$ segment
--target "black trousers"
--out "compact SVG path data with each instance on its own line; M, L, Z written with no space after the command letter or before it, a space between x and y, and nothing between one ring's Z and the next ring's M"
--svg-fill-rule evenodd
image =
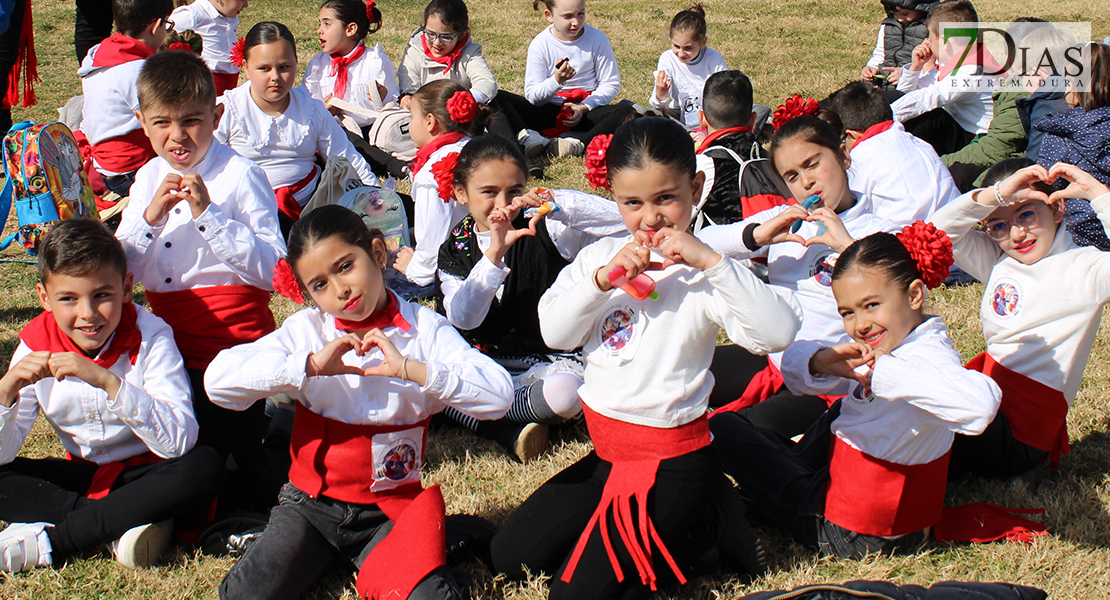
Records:
M618 582L603 544L600 530L595 527L569 584L560 579L573 550L599 503L613 464L592 453L562 471L540 487L513 513L492 541L491 550L495 569L514 579L523 579L522 566L533 572L552 574L549 599L627 599L647 597L652 592L641 583L632 559L610 519L609 534L624 575L624 582ZM664 543L687 579L709 572L717 566L716 536L717 524L711 507L723 476L716 450L707 448L661 462L656 482L648 497L648 512ZM661 585L673 584L676 579L670 568L655 550L653 567Z
M81 63L90 48L98 44L111 35L113 23L112 4L111 0L76 0L76 9L74 29L74 43L77 61Z
M1048 452L1027 445L1015 439L1007 419L1000 411L996 417L983 433L977 436L956 435L953 442L949 468L949 479L957 479L967 476L973 476L997 479L1006 479L1028 472L1043 463L1048 456Z
M534 105L523 97L506 91L499 91L495 101L508 122L512 133L508 137L515 140L515 133L525 128L540 131L557 125L556 119L561 107L555 104ZM614 133L618 127L635 114L634 108L626 104L613 104L598 107L587 112L583 119L563 135L573 137L587 144L598 135Z
M409 163L396 158L391 154L375 146L369 145L364 136L370 128L366 127L363 131L363 137L345 129L347 137L367 162L373 172L379 176L391 176L399 180L406 176L404 169Z
M964 130L948 112L942 108L937 108L918 116L903 123L905 130L933 146L939 156L943 156L960 150L973 140L976 134Z
M126 468L115 482L110 493L102 499L90 500L85 495L97 469L97 465L55 458L39 459L18 458L0 468L0 520L11 522L52 522L56 526L47 529L53 548L52 558L58 564L71 554L90 550L117 539L132 527L201 512L215 496L223 478L223 462L212 448L199 446L183 456L154 463Z

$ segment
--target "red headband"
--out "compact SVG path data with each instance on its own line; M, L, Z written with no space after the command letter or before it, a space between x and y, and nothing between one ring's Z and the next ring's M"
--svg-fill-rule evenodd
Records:
M274 289L279 295L288 299L297 304L304 304L305 298L289 263L286 259L282 258L276 263L272 280Z
M447 112L451 119L457 123L464 124L473 121L477 113L477 104L473 96L470 92L463 90L455 92L448 100L446 104Z
M905 227L896 236L906 248L917 265L923 281L927 288L932 289L937 287L948 277L950 269L954 262L952 242L946 232L938 229L931 223L919 220Z
M772 125L775 132L785 123L794 118L804 116L814 116L818 114L820 110L818 102L812 98L803 98L800 94L795 94L787 99L785 103L777 108L773 114Z
M607 152L613 137L612 133L595 136L587 146L585 156L585 165L587 169L585 176L592 188L603 188L611 192L607 170Z

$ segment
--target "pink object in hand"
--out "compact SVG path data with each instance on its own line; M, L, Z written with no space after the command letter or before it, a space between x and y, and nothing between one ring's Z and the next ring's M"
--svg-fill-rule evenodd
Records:
M659 296L655 289L656 285L654 280L645 273L641 273L632 279L628 279L626 269L618 266L610 270L608 277L611 284L620 288L631 296L637 300L641 301L649 298L653 300L657 300Z

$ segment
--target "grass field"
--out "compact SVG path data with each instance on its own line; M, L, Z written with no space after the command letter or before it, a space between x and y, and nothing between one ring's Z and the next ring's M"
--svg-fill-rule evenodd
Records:
M1030 544L1006 543L967 546L932 544L915 555L850 561L821 558L771 532L765 532L772 564L768 574L752 582L726 578L697 581L681 593L663 593L663 597L688 599L735 598L754 591L816 583L876 578L925 585L944 580L1008 581L1044 588L1054 598L1086 599L1110 596L1110 361L1107 327L1103 322L1082 388L1068 418L1073 450L1056 472L1042 467L1019 481L997 483L972 482L949 487L949 503L984 501L1008 506L1045 507L1050 534ZM723 2L706 1L711 46L721 52L731 67L742 69L753 79L756 101L775 107L794 92L821 97L857 76L871 50L881 12L878 0L750 0ZM583 432L565 431L548 454L526 466L513 463L492 444L464 434L448 433L432 437L425 473L427 482L443 484L449 512L470 512L501 522L543 481L590 450ZM125 598L213 598L231 563L178 549L169 554L161 568L139 571L125 569L104 551L55 569L41 569L15 576L0 575L0 598L120 599ZM610 36L622 71L622 97L643 102L651 89L651 78L659 53L667 47L666 28L671 18L688 1L589 0L587 20ZM55 109L80 90L72 42L74 3L62 0L36 0L33 11L41 77L36 108L15 110L15 119L54 120ZM528 0L473 0L470 5L472 29L504 89L521 92L526 46L544 24ZM7 364L22 326L40 311L33 290L36 279L32 265L0 263L0 362ZM983 21L1006 21L1021 16L1037 16L1053 21L1093 21L1093 35L1100 39L1110 32L1110 15L1103 4L1070 0L1033 0L1024 4L987 0L976 4ZM930 310L942 315L965 359L977 354L983 347L977 314L982 285L933 291ZM297 37L302 65L316 52L316 0L255 0L241 16L240 36L259 20L277 20L286 23ZM381 0L386 25L374 37L397 63L409 33L421 23L422 0ZM474 566L482 584L475 597L487 599L535 599L547 597L542 577L520 585L496 579ZM582 161L567 159L548 165L546 186L585 189ZM355 598L351 578L336 571L306 595L310 598ZM41 418L23 450L26 456L58 455L61 447ZM280 298L272 304L281 318L291 313L294 306ZM20 249L8 249L0 259L27 259Z

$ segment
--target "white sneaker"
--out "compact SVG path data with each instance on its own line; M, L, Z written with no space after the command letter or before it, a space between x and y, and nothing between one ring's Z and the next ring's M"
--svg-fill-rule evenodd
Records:
M173 526L173 519L155 524L148 524L132 528L111 544L111 550L117 561L130 568L141 568L153 566L168 546L172 538Z
M28 571L37 566L48 566L52 564L51 554L52 547L44 528L52 525L48 523L39 522L37 523L15 523L0 532L0 572L16 573Z
M557 157L571 156L575 157L584 155L586 146L583 142L575 138L569 137L560 137L554 139L549 147L553 155Z
M539 157L552 141L551 139L544 136L535 130L529 129L524 129L519 132L518 137L518 142L523 146L525 155L530 162Z

